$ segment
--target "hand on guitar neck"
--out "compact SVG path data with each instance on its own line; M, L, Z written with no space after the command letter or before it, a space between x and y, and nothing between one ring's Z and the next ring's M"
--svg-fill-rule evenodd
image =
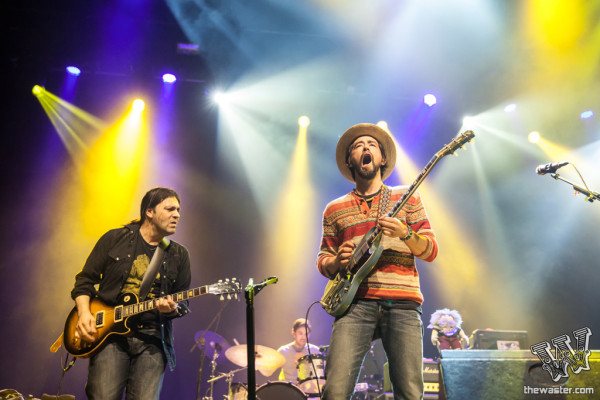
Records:
M411 233L412 229L396 218L384 216L379 219L378 228L381 229L382 233L388 237L397 238L404 241L413 254L418 255L426 251L427 247L427 241L422 239L415 231Z

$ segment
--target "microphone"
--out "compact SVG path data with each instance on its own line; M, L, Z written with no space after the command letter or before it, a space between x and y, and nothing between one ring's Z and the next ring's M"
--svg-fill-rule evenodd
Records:
M569 164L570 163L565 161L563 162L548 163L544 165L539 165L536 169L536 173L539 175L544 175L548 173L555 173L558 169L563 167L564 166Z

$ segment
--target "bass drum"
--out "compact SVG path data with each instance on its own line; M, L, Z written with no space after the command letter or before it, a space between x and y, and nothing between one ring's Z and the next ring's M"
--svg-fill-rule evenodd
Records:
M303 392L295 386L289 382L282 382L270 382L259 387L256 393L257 400L305 400L307 398Z

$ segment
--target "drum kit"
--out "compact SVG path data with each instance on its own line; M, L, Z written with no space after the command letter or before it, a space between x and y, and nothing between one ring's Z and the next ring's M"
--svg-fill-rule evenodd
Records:
M210 331L198 331L195 336L198 343L203 338L205 356L212 360L211 378L206 382L211 383L210 396L203 399L212 399L212 386L215 381L226 377L228 388L226 400L248 400L247 385L241 383L233 382L233 374L246 369L248 365L247 354L247 344L237 344L232 346L223 338L217 334ZM301 357L297 362L298 379L296 383L285 381L279 381L269 382L257 388L255 397L260 400L303 400L320 398L325 382L325 356L318 354L312 354ZM285 359L283 355L274 349L265 346L255 345L255 367L263 376L268 377L284 365ZM228 360L241 368L224 373L215 373L218 359L224 361L223 356Z
M247 369L248 364L247 355L247 345L237 343L232 346L221 336L211 331L198 331L195 336L197 346L203 345L204 355L211 360L211 375L207 383L211 383L210 395L202 398L204 400L212 400L213 384L224 377L227 383L227 391L226 400L248 400L248 392L247 385L233 380L234 374ZM281 381L270 381L256 388L256 400L319 400L322 395L324 386L326 382L325 371L326 360L329 346L321 346L317 354L306 355L299 358L296 363L296 367L298 374L297 382ZM285 364L285 359L283 355L274 349L265 346L255 345L255 367L264 377L269 377ZM363 364L359 381L356 386L353 400L368 400L373 399L383 392L383 377L377 374L367 374L369 368ZM241 368L222 373L216 372L217 363L227 360ZM373 347L370 352L374 358Z

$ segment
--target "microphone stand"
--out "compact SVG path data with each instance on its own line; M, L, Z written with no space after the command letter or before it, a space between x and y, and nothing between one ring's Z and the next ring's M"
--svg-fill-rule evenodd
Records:
M575 191L579 192L587 196L585 200L591 203L595 200L600 200L600 194L597 193L589 190L583 187L577 185L563 178L559 175L556 173L552 173L550 176L556 180L560 180L567 183L571 185Z
M276 277L271 277L266 279L262 282L256 285L252 284L254 279L250 278L249 282L245 289L246 309L246 325L247 345L248 391L248 400L256 400L256 381L255 358L254 306L254 298L260 291L264 287L269 284L278 282Z

